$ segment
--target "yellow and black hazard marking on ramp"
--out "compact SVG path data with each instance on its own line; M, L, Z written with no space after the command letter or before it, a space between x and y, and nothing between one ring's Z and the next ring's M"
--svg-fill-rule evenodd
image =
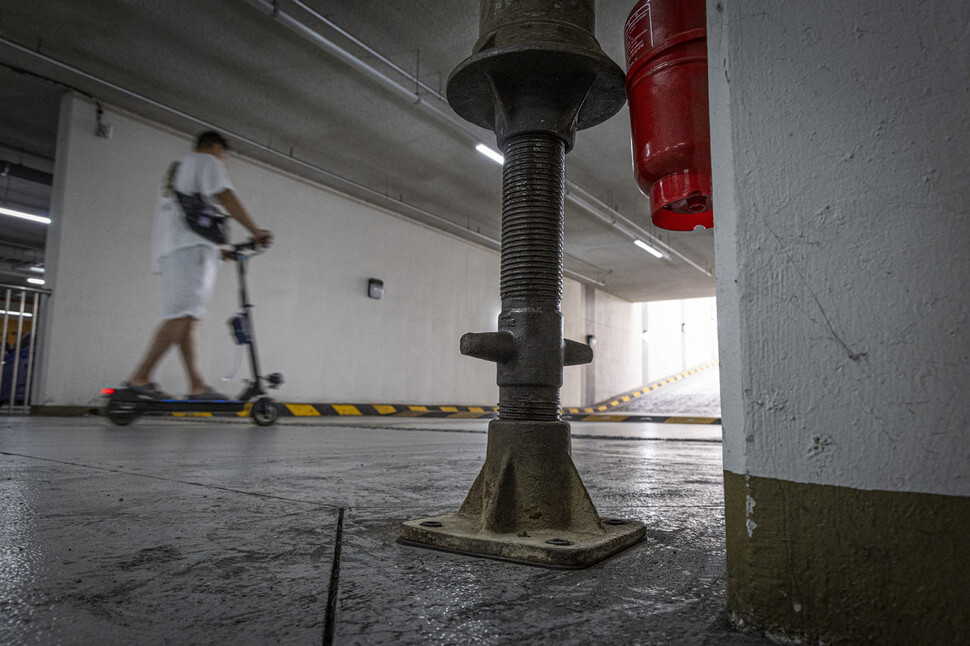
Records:
M609 421L695 424L720 424L722 419L713 417L688 417L647 415L634 413L628 414L617 410L617 408L635 399L643 396L666 385L674 383L702 371L718 365L719 361L714 361L645 385L633 390L621 394L588 407L567 407L563 409L564 418L570 421Z
M580 415L563 413L563 420L573 422L640 422L647 423L680 424L721 425L721 417L697 417L653 415L635 413L627 414L593 414L589 415L581 414Z

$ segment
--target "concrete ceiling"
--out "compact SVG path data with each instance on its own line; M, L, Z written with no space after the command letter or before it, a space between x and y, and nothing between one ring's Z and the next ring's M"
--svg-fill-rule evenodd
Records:
M473 0L278 0L281 16L274 18L265 0L87 0L83 3L54 0L3 0L0 43L0 158L51 172L55 143L58 98L65 86L186 132L200 131L202 121L234 135L237 151L487 246L500 238L501 168L472 150L476 138L494 146L493 134L460 121L436 95L443 92L449 72L469 54L478 34L478 3ZM579 134L567 161L567 177L573 188L599 200L598 217L567 199L564 238L567 275L588 279L610 293L632 302L713 295L713 232L665 232L650 224L648 200L639 192L632 175L627 108L605 123ZM622 28L634 0L597 1L597 36L607 54L623 65ZM316 37L288 27L286 20L297 22L421 98L409 97L322 47ZM0 203L36 208L50 189L17 181L19 193L0 194ZM37 247L36 226L21 230L4 217L0 242ZM631 244L633 233L670 247L666 259L657 259ZM421 81L423 88L387 64L387 60Z

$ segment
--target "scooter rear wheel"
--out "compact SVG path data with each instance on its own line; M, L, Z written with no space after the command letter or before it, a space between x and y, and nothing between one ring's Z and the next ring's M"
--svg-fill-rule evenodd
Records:
M251 411L251 416L254 422L260 426L270 426L274 424L278 418L280 412L278 404L268 397L261 397L254 402Z
M125 426L131 423L139 416L140 411L138 407L129 403L122 403L115 401L109 401L104 408L104 412L110 421L119 426Z

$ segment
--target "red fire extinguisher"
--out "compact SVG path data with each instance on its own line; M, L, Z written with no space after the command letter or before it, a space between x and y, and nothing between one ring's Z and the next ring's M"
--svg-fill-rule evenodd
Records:
M625 44L627 67L626 85L631 119L634 172L641 191L650 198L652 221L660 228L682 231L713 227L713 219L708 96L705 0L641 0L631 12L625 26Z

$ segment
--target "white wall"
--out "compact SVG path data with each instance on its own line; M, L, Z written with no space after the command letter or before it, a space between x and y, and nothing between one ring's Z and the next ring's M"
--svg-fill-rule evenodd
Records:
M561 309L563 315L564 337L579 342L584 342L587 335L583 304L583 285L573 280L563 279L563 295ZM584 372L590 366L566 366L563 372L563 386L560 392L560 401L563 406L581 406L584 402ZM594 353L594 363L598 360Z
M261 225L274 231L275 246L251 263L250 282L258 343L264 371L282 371L287 380L278 397L286 401L333 402L494 404L498 398L494 364L459 355L459 337L466 332L495 330L499 311L499 255L236 155L226 163L239 195ZM52 211L55 221L49 237L49 280L54 293L41 391L45 405L86 405L97 402L100 387L120 383L132 372L159 320L158 285L150 266L152 220L160 182L169 163L192 148L191 138L110 108L104 118L115 127L111 140L94 137L95 108L83 99L67 96L62 111ZM237 308L234 266L224 265L201 330L202 370L217 388L234 394L241 382L220 383L236 352L224 322ZM565 279L563 307L567 336L581 340L585 336L581 285ZM184 375L174 351L155 375L162 386L177 395L184 392ZM572 403L581 398L581 368L566 368L562 401ZM365 297L368 277L384 279L385 293L380 301ZM233 224L240 239L245 231Z
M644 367L643 382L649 383L717 359L716 301L714 297L647 302L642 304L644 337L643 344Z
M593 364L586 369L595 371L592 392L587 392L586 405L606 400L616 395L643 385L641 352L642 340L642 311L640 306L595 289L593 296L592 317L587 310L587 334L593 334L596 338Z
M970 495L970 444L967 440L966 402L970 361L970 218L966 217L970 90L967 80L970 10L963 0L935 2L829 3L823 12L815 3L726 0L708 3L716 252L725 468L736 473L868 489Z

